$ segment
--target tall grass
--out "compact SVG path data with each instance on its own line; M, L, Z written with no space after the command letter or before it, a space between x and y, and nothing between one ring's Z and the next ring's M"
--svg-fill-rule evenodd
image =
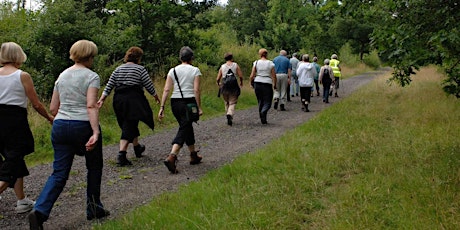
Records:
M139 208L116 221L108 221L95 229L458 229L459 223L460 157L459 153L460 107L457 99L445 95L440 88L441 76L432 68L426 68L417 74L412 85L405 88L387 85L385 81L389 76L377 79L348 98L327 109L307 123L289 132L264 148L252 153L242 155L230 164L211 172L199 181L182 186L177 192L164 194L153 199L149 205Z

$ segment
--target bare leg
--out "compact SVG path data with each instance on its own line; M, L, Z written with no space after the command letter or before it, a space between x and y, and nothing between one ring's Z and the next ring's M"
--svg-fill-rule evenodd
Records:
M17 178L16 183L14 185L14 191L16 196L18 200L21 200L25 198L24 189L24 182L23 178Z
M0 181L0 194L8 188L9 185L10 184L4 181Z
M127 140L121 139L120 140L120 151L125 151L126 153L129 143Z

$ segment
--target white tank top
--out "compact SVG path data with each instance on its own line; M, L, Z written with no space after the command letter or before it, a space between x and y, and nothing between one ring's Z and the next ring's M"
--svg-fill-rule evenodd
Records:
M26 108L28 103L27 97L20 77L22 72L21 70L18 70L9 75L0 75L0 104L9 105L14 105Z

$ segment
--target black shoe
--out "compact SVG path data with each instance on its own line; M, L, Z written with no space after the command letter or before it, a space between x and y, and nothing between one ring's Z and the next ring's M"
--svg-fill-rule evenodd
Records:
M331 91L329 94L329 96L332 96L333 92Z
M142 154L145 150L145 148L146 150L145 145L139 144L136 146L134 146L134 149L135 155L137 158L141 158L143 156Z
M320 96L320 94L321 93L317 92L317 96Z
M294 95L291 95L291 97L294 97Z
M132 165L132 162L128 160L126 156L126 152L125 151L121 151L121 153L120 151L117 157L117 162L116 164L121 167L124 166Z
M29 224L30 230L43 230L43 215L40 213L34 210L30 212L27 217L29 221Z
M339 97L337 93L335 93L334 97Z
M274 104L274 109L277 110L278 108L278 101L275 101Z
M230 126L232 126L232 119L233 119L231 115L226 115L227 119L227 124Z
M99 219L106 217L110 215L110 212L109 211L104 209L100 209L100 211L96 212L96 214L87 215L87 220Z
M296 96L298 96L298 93L296 93Z
M285 106L286 105L282 104L280 106L280 110L282 111L286 111Z

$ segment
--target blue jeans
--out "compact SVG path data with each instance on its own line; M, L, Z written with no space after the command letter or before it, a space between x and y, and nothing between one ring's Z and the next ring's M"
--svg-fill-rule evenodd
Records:
M102 136L100 133L99 140L92 151L86 151L85 145L93 133L89 121L54 120L51 135L51 139L54 151L53 172L47 181L41 193L36 201L34 209L45 216L48 218L51 212L52 207L58 198L67 182L75 154L85 156L87 172L87 215L92 215L103 210L102 204L100 200L100 192L103 163L102 150Z

